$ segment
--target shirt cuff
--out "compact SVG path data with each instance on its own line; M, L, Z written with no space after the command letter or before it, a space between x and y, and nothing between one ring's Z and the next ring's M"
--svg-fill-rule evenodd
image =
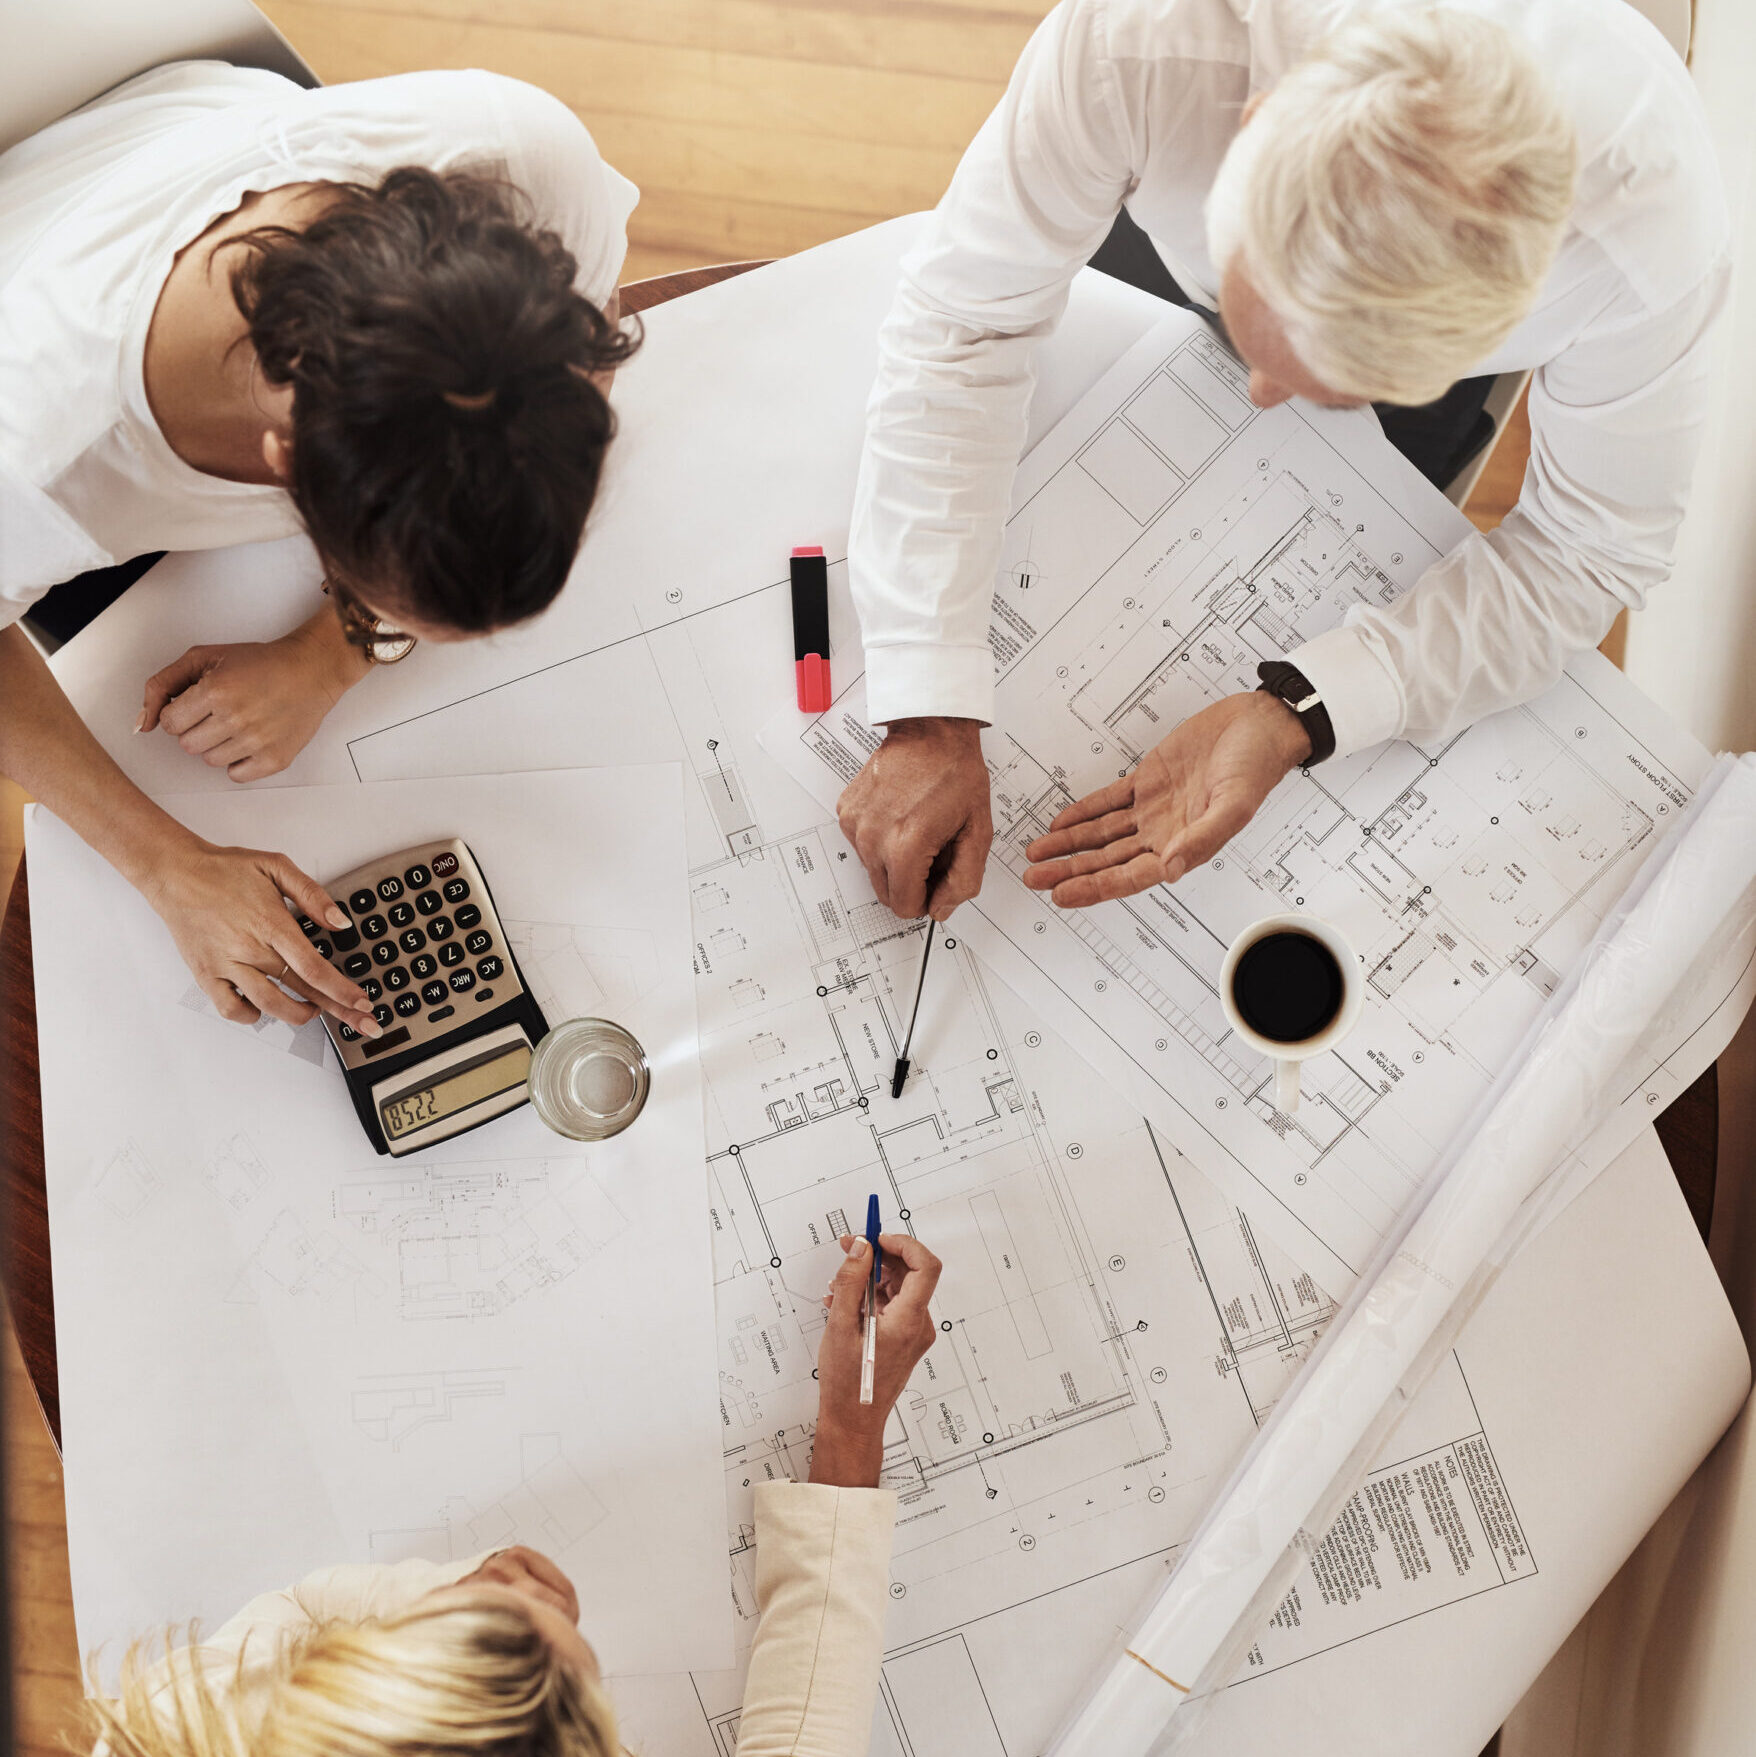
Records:
M1367 629L1345 625L1328 631L1285 656L1315 688L1329 715L1336 741L1335 756L1341 757L1400 736L1407 712L1399 679L1375 649Z
M867 720L874 726L909 718L940 716L973 719L986 726L993 723L995 689L993 656L990 648L912 644L873 645L866 649Z

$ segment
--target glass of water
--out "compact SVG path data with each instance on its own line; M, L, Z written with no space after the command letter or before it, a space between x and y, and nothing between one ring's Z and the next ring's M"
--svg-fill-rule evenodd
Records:
M543 1122L554 1132L577 1141L605 1140L627 1128L641 1112L650 1090L650 1068L642 1046L624 1027L603 1018L570 1019L550 1030L536 1047L528 1077L529 1100Z

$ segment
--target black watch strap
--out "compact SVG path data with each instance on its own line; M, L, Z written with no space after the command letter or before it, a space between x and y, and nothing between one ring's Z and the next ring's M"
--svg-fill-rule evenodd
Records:
M1258 664L1259 690L1277 696L1294 711L1310 738L1311 754L1302 766L1308 768L1335 754L1336 742L1330 716L1321 698L1302 672L1287 661L1267 661Z

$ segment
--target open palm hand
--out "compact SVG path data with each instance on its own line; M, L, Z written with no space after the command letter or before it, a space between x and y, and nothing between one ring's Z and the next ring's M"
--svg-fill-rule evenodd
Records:
M1156 745L1131 773L1073 803L1053 820L1049 832L1029 844L1025 884L1049 892L1057 906L1071 908L1135 894L1160 883L1171 883L1214 856L1250 820L1277 783L1310 754L1309 738L1295 715L1283 702L1262 692L1231 695L1188 718Z

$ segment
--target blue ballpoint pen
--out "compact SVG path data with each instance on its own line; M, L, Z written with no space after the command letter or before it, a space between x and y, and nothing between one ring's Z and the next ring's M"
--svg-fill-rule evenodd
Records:
M869 1196L865 1235L871 1248L872 1258L867 1295L861 1372L860 1404L871 1405L874 1401L878 1303L881 1274L879 1196L875 1192Z

